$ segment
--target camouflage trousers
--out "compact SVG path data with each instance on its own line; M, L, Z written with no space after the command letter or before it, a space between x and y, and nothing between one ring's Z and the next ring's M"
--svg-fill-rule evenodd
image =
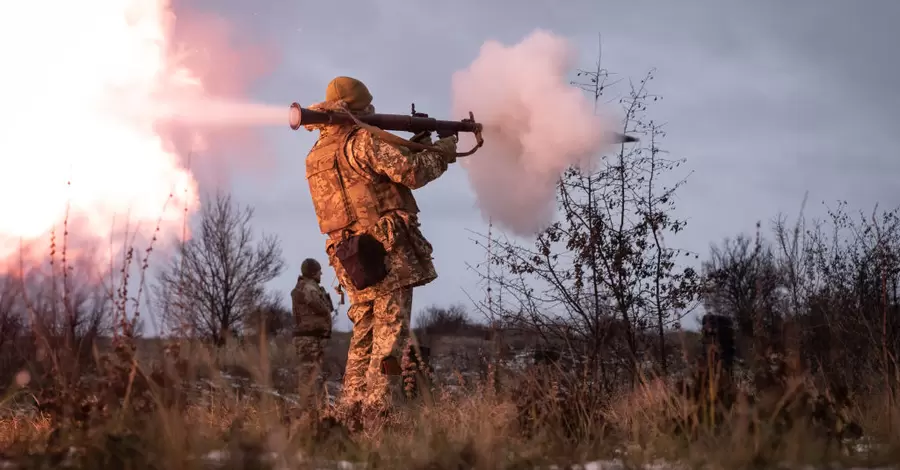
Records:
M293 342L298 361L297 373L298 377L298 389L299 413L300 417L314 420L318 419L318 411L324 404L325 395L324 378L324 352L328 339L320 337L306 336L293 337Z
M366 409L387 409L390 405L392 392L399 390L400 376L396 371L399 367L403 351L409 339L409 329L413 290L411 287L396 290L375 298L371 301L353 304L348 311L348 316L353 324L353 329L349 347L340 406L344 411L356 408L360 405ZM385 367L392 370L385 371Z

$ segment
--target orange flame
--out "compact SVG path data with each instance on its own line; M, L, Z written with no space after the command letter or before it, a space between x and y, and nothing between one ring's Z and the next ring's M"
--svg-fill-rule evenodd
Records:
M185 212L193 213L199 205L195 178L156 130L159 119L152 110L161 102L200 96L204 89L196 74L172 58L170 40L175 18L168 0L31 0L12 3L0 18L0 54L4 67L0 98L4 119L0 119L0 248L0 269L18 255L20 245L49 239L49 233L67 217L79 224L75 236L86 241L107 242L121 235L121 226L127 219L130 229L148 238L158 225L162 235L181 236Z

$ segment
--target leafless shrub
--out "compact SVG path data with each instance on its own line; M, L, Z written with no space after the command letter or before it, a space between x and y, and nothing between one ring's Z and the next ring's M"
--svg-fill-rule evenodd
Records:
M660 98L647 90L653 75L652 70L639 83L633 84L620 100L625 114L622 131L642 137L644 143L633 147L622 145L616 154L603 159L607 166L588 173L572 167L559 181L557 198L561 219L538 235L533 247L479 234L476 242L485 247L491 265L496 267L493 276L486 268L475 270L499 286L489 305L480 302L480 309L493 317L500 316L505 322L536 333L546 342L564 346L583 359L590 376L603 377L596 383L613 384L622 373L632 381L637 380L645 355L654 354L662 371L667 369L671 348L666 342L666 332L694 307L700 278L692 268L679 266L678 259L690 254L665 246L664 237L682 231L686 222L672 218L676 191L685 181L679 180L669 187L663 186L664 179L681 164L683 160L667 160L659 144L665 134L661 126L646 117L647 106ZM597 70L578 73L589 81L584 84L598 100L607 86L608 73L598 66Z
M247 333L254 336L258 336L263 333L267 336L273 338L281 336L291 331L294 324L293 315L291 311L285 304L283 297L279 292L266 294L253 309L248 316L247 325Z
M742 336L753 339L761 352L772 352L794 356L795 366L821 375L833 387L870 387L880 382L892 389L896 380L896 359L900 353L900 256L900 223L897 210L878 212L877 207L870 216L860 212L856 219L847 212L845 203L841 203L823 220L815 220L808 229L803 215L791 228L784 216L777 217L773 224L771 242L759 236L755 248L750 249L749 237L741 236L713 249L705 267L706 288L704 298L707 308L736 319Z
M254 237L251 224L253 212L251 208L241 207L227 195L219 193L204 204L199 229L194 238L184 243L178 255L157 277L156 294L157 303L168 327L179 331L187 329L193 335L207 339L222 346L228 337L239 334L255 310L265 303L265 284L280 274L284 265L278 238L264 235L258 242Z
M720 246L713 245L707 260L703 262L704 289L703 296L703 304L708 312L732 318L736 323L741 343L752 340L756 335L755 327L757 315L762 315L762 323L767 337L772 337L777 329L780 321L780 313L778 308L782 285L778 262L770 245L758 236L755 243L747 235L739 235L734 238L726 238Z
M478 336L484 334L484 327L476 324L471 320L464 306L457 304L446 308L435 306L431 306L427 308L418 315L418 329L426 335L434 336L441 335L473 335Z

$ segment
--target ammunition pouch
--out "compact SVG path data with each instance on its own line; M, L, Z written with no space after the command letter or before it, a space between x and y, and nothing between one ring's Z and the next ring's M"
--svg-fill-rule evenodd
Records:
M377 284L387 277L389 271L385 262L387 253L382 243L367 233L345 237L335 245L335 255L352 283L355 289L362 290Z
M382 359L381 364L381 371L383 375L394 376L402 376L402 369L400 363L397 358L392 356L389 356Z

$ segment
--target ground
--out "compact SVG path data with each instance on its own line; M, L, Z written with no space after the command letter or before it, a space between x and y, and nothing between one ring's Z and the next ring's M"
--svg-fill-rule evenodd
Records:
M335 468L350 465L369 468L549 468L594 462L582 468L621 468L648 465L661 467L711 465L726 469L765 465L829 465L874 467L898 461L897 410L879 407L886 402L875 397L857 404L851 411L866 428L866 440L844 440L833 445L810 429L797 428L778 432L767 426L770 417L737 411L724 415L725 425L714 428L696 417L703 414L679 399L670 379L647 377L638 387L606 391L600 399L588 397L586 385L573 379L572 371L534 365L535 341L509 335L501 344L485 335L423 337L430 349L435 384L430 392L398 405L399 413L387 427L350 436L335 432L322 441L311 441L309 435L292 428L286 417L296 398L297 379L293 371L293 352L288 338L268 338L217 348L196 344L182 346L180 355L190 367L183 375L191 377L179 383L188 398L182 405L158 403L150 412L138 413L124 407L85 429L66 428L55 433L52 418L35 410L34 382L4 400L5 417L0 425L0 439L7 463L22 468L52 468L67 461L78 467L130 465L134 468ZM326 356L329 392L340 394L340 376L346 357L348 333L335 334ZM138 342L138 365L148 370L161 361L162 342L147 338ZM164 392L147 392L162 398Z

